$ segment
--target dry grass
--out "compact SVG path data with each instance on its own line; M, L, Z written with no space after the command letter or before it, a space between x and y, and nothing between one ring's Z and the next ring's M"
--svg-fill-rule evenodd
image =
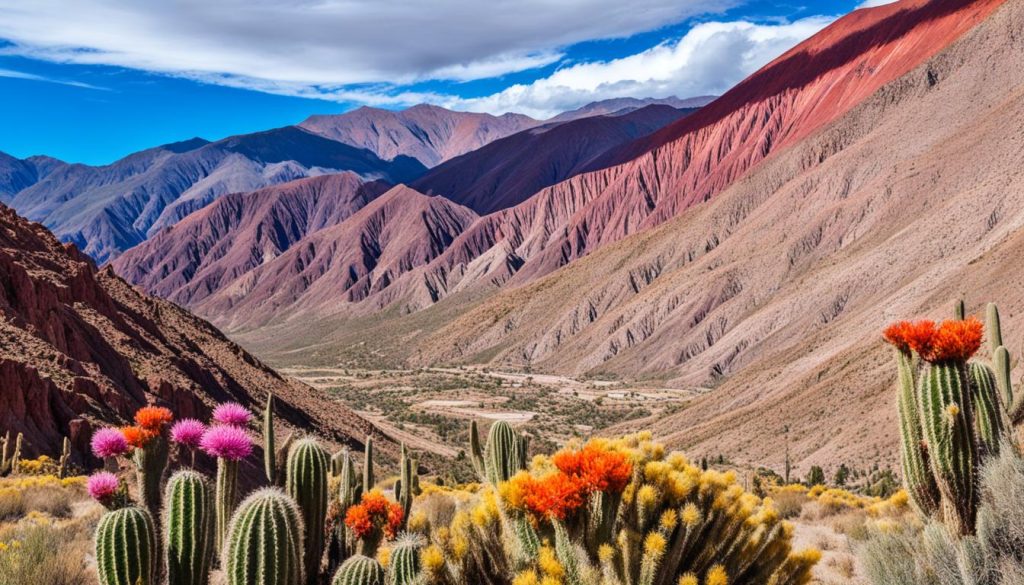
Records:
M7 585L92 585L97 582L87 562L92 546L91 535L100 513L97 507L84 502L83 477L60 480L52 476L22 476L0 480L0 579L0 583Z

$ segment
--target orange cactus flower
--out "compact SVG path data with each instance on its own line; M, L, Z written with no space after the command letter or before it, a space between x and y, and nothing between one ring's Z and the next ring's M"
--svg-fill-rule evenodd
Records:
M921 356L929 362L958 361L965 361L971 358L980 348L983 335L983 324L977 319L972 317L965 320L948 320L941 323L932 338L930 352Z
M135 415L135 421L138 426L149 431L158 432L166 425L173 420L173 414L169 409L162 407L148 406L139 409Z
M128 444L133 448L140 449L144 448L150 441L156 437L156 433L140 426L128 426L120 429Z
M555 454L552 459L555 466L565 474L577 478L589 493L596 491L614 493L621 493L632 478L632 465L625 454L608 450L588 442L580 451L563 451Z
M983 332L983 324L977 319L972 317L965 320L946 320L937 326L933 321L924 320L915 322L901 321L890 325L883 333L884 338L902 352L913 351L927 361L934 363L946 361L966 361L980 348Z
M588 491L580 479L560 472L555 472L545 477L538 479L526 474L517 475L511 481L517 482L522 493L522 503L527 510L539 518L563 520L573 513L584 504Z
M885 340L904 353L912 351L925 356L930 350L932 341L936 328L934 321L927 320L915 321L899 321L887 327L883 333Z
M404 511L400 504L389 501L380 491L372 491L363 494L360 503L349 508L345 517L345 524L353 531L357 538L362 538L369 534L376 529L381 529L387 538L394 538L401 525L404 515Z

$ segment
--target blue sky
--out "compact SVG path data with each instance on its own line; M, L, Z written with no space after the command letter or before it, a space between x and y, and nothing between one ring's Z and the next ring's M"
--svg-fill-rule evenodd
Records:
M132 0L0 0L0 151L19 157L43 153L72 162L103 164L140 149L197 136L212 139L300 122L311 113L340 113L363 104L396 109L424 101L455 109L499 113L512 110L543 118L602 98L719 94L763 64L860 4L883 4L886 0L840 0L772 2L749 0L494 0L486 2L459 0L397 0L383 4L374 0Z

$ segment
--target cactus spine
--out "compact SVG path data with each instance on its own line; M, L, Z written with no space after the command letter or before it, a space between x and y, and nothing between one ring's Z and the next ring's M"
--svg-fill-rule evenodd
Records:
M228 585L296 585L303 582L303 528L299 510L292 499L277 488L265 488L255 492L242 502L232 521L226 546L223 555L225 572Z
M216 550L220 551L223 547L228 534L229 526L235 509L237 488L238 461L221 457L223 458L218 458L215 493L216 510L215 525L215 542Z
M897 350L898 378L898 408L901 439L901 460L904 478L911 500L923 515L928 516L933 514L938 510L940 499L939 491L929 467L927 451L923 443L921 419L917 401L913 357L907 352Z
M385 577L384 570L376 560L362 555L355 555L344 562L338 570L332 581L332 585L384 585Z
M304 553L305 562L304 566L308 581L311 585L315 583L324 549L325 523L328 500L328 472L329 458L327 453L314 439L308 438L296 442L292 447L287 458L286 473L286 491L297 503L301 512L306 533L306 543Z
M929 364L919 381L918 394L924 437L927 442L930 467L943 498L943 514L948 525L961 534L968 534L973 531L977 504L974 482L978 461L976 440L972 418L970 395L966 364L960 361L946 361Z
M404 534L395 544L391 550L390 561L387 572L387 585L415 585L420 569L420 563L419 559L420 551L423 547L423 539L419 536Z
M275 443L275 436L273 424L273 393L268 393L263 419L263 430L264 469L267 480L270 485L275 485L277 473Z
M101 518L97 527L95 549L98 575L101 585L156 585L156 548L154 524L148 511L138 507L129 507L108 512Z
M164 507L165 519L165 536L167 559L168 585L204 585L208 583L214 545L214 513L210 483L205 476L191 470L182 470L173 475L167 484Z
M970 399L974 417L975 433L984 458L998 454L1001 441L1004 435L1003 414L996 388L995 373L987 365L977 362L970 362L968 366L971 395Z

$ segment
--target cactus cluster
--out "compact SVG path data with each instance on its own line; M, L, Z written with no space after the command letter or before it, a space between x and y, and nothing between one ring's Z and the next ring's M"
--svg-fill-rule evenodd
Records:
M0 448L0 477L4 476L17 471L20 458L23 439L22 433L18 433L12 446L11 434L8 430L4 437L0 442L3 445Z
M695 582L770 583L777 585L806 583L816 558L814 552L795 553L791 547L792 531L769 502L744 491L730 474L702 470L640 435L616 440L596 440L527 462L527 441L506 423L493 424L482 446L474 423L471 434L471 452L484 484L467 489L420 485L417 460L402 444L393 491L386 494L376 484L372 439L366 440L361 473L347 448L331 456L311 437L290 443L283 465L279 466L270 410L263 417L265 446L275 457L263 460L267 483L285 485L257 489L235 507L233 500L241 460L251 454L247 412L237 405L215 411L214 422L197 441L183 426L170 440L195 442L219 462L217 484L193 469L178 470L163 487L162 531L144 505L133 505L130 499L109 497L119 490L117 477L107 472L94 476L98 497L103 496L110 510L102 517L96 537L97 566L102 585L208 585L215 563L223 572L226 585L454 585L464 583L512 584L554 582L570 585L664 585ZM133 438L134 456L156 438L151 433L144 442ZM162 477L166 470L142 465L138 473ZM113 435L105 443L104 453L117 451Z
M964 318L964 303L955 304L956 319L937 324L931 321L898 322L885 329L884 338L896 348L898 408L901 442L901 461L905 485L914 505L923 516L939 518L959 534L972 534L975 528L978 499L977 487L979 470L984 459L997 455L1015 421L1009 352L1003 344L998 308L992 303L985 309L991 358L989 362L972 359L981 346L985 328L979 320L971 317Z

